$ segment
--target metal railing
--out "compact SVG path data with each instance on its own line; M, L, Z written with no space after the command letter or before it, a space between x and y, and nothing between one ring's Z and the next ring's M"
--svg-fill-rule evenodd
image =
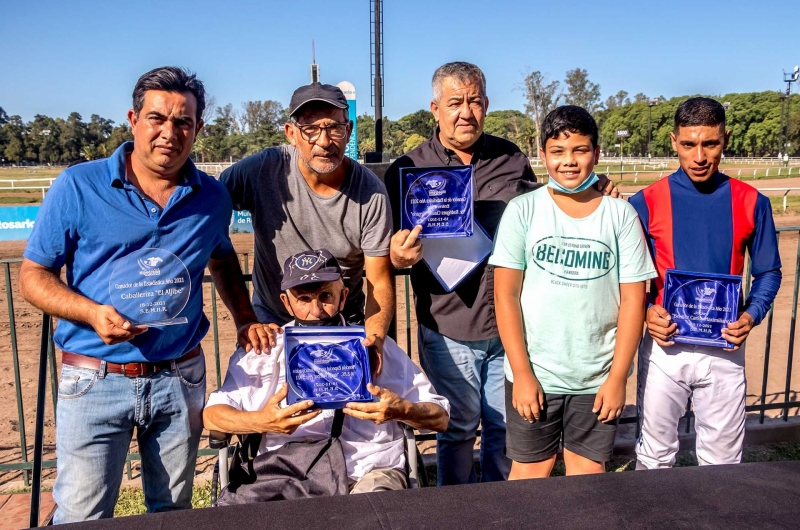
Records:
M782 196L782 210L785 214L788 208L788 196L790 192L795 191L800 191L800 187L793 187L791 188L758 188L758 192L784 192ZM637 193L633 192L621 192L620 196L624 198L629 198ZM767 195L769 198L769 194L764 194Z
M0 464L0 472L22 471L25 485L32 485L36 502L40 490L42 469L55 467L56 460L43 460L44 414L47 379L49 374L54 411L57 406L57 380L55 350L52 337L52 319L43 313L39 352L38 385L36 395L36 413L33 461L29 461L24 407L21 384L15 304L12 289L11 264L19 263L22 259L2 259L2 264L9 315L11 350L20 440L20 461ZM771 366L770 356L775 329L774 320L774 305L767 315L762 382L758 403L747 405L746 412L759 412L759 422L764 423L766 411L781 410L781 418L787 422L790 409L800 407L800 401L792 399L792 373L797 315L798 295L800 288L800 226L779 228L775 231L779 239L785 233L798 235L798 242L795 254L791 314L788 330L782 329L780 333L788 331L788 350L785 381L781 401L768 403L767 385ZM411 308L409 269L397 272L403 279L405 289L405 327L399 330L394 323L391 333L410 356L412 351ZM203 283L211 283L211 316L217 389L221 384L221 372L218 311L215 289L210 277L206 275ZM748 259L744 285L745 297L749 290L751 282L750 263ZM131 477L130 462L141 459L139 453L130 453L127 457L127 474ZM621 417L620 424L638 423L638 415ZM245 280L250 283L248 255L244 254ZM201 449L197 456L214 456L218 451L211 449ZM433 440L435 435L418 435L417 441ZM38 507L35 514L31 512L31 521L38 517ZM690 420L693 415L690 410L685 417ZM689 433L689 420L685 426ZM32 472L33 484L29 481Z

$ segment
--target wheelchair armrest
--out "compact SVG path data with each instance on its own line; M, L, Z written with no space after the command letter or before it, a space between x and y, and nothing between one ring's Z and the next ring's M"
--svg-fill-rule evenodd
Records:
M209 430L209 447L212 449L220 449L224 448L229 445L232 436L231 433L226 433L213 430Z

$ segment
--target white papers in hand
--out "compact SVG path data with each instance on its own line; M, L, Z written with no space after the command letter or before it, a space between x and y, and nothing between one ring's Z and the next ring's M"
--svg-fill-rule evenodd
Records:
M472 237L462 237L427 239L424 243L423 260L447 292L451 292L468 275L488 257L492 250L493 245L492 241L480 225L475 220L474 225L476 229Z

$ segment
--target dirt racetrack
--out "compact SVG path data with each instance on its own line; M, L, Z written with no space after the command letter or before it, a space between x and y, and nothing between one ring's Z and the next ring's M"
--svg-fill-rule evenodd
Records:
M780 249L783 265L783 283L775 303L766 401L770 403L782 400L785 387L795 268L798 252L798 232L785 232L780 235ZM10 271L20 369L21 389L24 407L24 426L27 436L27 455L32 454L36 391L36 380L41 324L41 313L21 299L17 283L19 263L10 263ZM0 287L0 398L5 404L0 409L0 465L21 461L20 426L15 398L15 383L5 279ZM207 390L211 393L217 386L217 377L224 377L228 359L235 343L235 330L228 311L218 298L217 302L220 354L220 370L218 375L216 364L213 333L209 332L203 343L207 365ZM759 403L762 389L766 328L766 321L751 334L747 347L748 404ZM46 406L45 460L53 459L55 446L53 405L50 380L48 380ZM405 349L406 338L404 277L398 277L397 282L398 343ZM243 264L246 252L249 268L253 262L253 240L250 234L234 234L232 239ZM0 259L17 258L23 254L25 242L0 242ZM795 400L800 386L800 362L794 361L792 369L792 380L789 400ZM800 216L776 216L778 226L800 226ZM18 483L21 477L19 472L0 473L0 487L11 482ZM411 334L412 356L416 361L416 324L412 309ZM627 403L635 404L635 374L629 381ZM210 285L206 285L204 295L206 313L211 320ZM202 471L214 463L211 457L200 458L198 469ZM54 470L46 470L45 477L53 478ZM790 187L788 179L784 179L779 186ZM777 416L781 411L771 411L767 416ZM57 362L60 367L60 352L56 352ZM795 408L789 411L790 415L798 414ZM200 447L207 446L205 437ZM131 450L136 449L135 440ZM796 184L800 187L800 178Z

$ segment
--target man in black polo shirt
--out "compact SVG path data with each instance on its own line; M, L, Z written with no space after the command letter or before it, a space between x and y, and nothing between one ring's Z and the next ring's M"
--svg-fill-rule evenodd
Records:
M447 431L437 435L438 485L474 482L476 478L473 462L473 452L478 426L483 426L480 458L482 482L506 480L511 462L504 456L505 436L504 380L503 364L504 353L496 323L494 310L493 269L484 264L478 267L449 294L421 260L423 252L417 229L396 232L391 241L391 257L394 268L412 267L411 277L419 326L418 339L421 364L437 391L451 402L451 418ZM392 207L395 232L400 226L399 170L404 167L419 167L470 164L474 166L475 220L493 237L507 203L516 196L539 187L527 158L513 142L482 133L488 105L485 77L477 66L464 62L452 62L437 68L432 80L433 98L430 107L438 124L432 138L394 162L386 173L385 180ZM601 177L602 185L608 184L608 180Z

